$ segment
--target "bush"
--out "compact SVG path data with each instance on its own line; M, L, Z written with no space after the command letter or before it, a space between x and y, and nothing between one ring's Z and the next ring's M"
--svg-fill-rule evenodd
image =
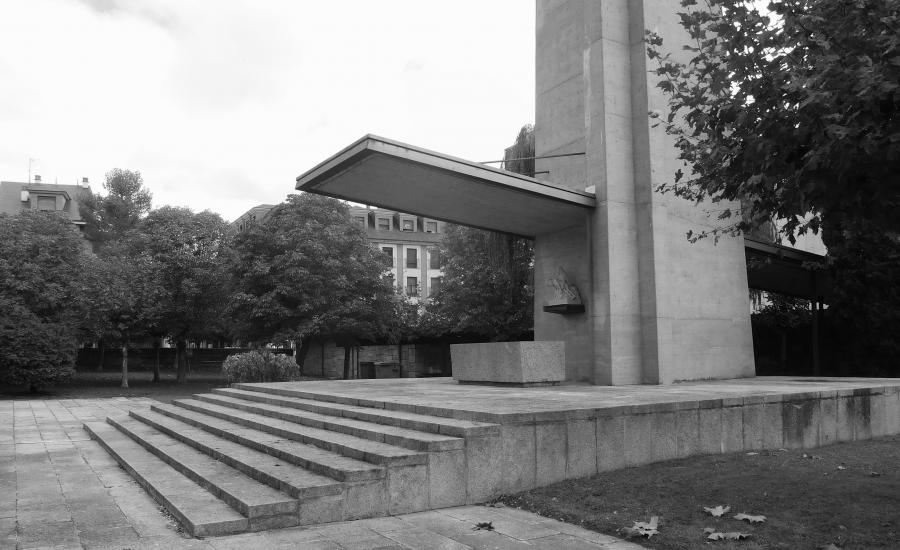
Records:
M4 385L28 387L32 392L43 387L68 382L74 377L74 362L76 350L75 332L70 323L56 322L41 318L19 303L0 296L0 310L3 314L0 318L0 384Z
M300 369L292 357L284 355L277 355L267 350L255 350L253 351L229 356L222 364L223 373L228 383L239 382L278 382L298 379L301 375Z

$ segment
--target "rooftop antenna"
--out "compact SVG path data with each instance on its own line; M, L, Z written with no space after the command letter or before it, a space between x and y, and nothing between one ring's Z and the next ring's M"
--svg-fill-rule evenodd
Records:
M32 183L31 178L32 180L32 163L38 159L31 158L33 157L28 157L28 184Z

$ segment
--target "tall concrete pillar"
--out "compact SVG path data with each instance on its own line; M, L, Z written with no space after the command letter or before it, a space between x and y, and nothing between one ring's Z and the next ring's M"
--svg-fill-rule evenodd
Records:
M667 48L679 53L685 38L671 0L537 0L536 105L536 155L585 154L538 160L536 169L547 181L581 191L593 188L598 202L587 227L574 227L552 235L539 235L536 239L535 339L567 341L567 378L603 384L666 383L682 380L752 376L754 371L743 241L739 237L688 243L686 231L712 227L717 220L713 211L727 206L696 205L653 190L681 166L671 139L659 128L651 128L648 111L665 109L666 102L649 70L643 37L645 27L662 34ZM568 271L584 297L586 313L564 316L541 311L549 291L542 285L558 264Z

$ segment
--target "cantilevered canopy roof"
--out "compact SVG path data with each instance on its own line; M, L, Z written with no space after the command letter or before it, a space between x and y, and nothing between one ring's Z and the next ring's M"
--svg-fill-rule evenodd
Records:
M748 282L749 288L809 299L822 298L827 302L831 295L833 283L824 265L825 256L775 244L763 242L744 237L747 264Z
M528 237L549 233L581 223L595 203L593 196L506 171L500 170L376 136L367 135L298 177L296 188L301 190L455 223Z

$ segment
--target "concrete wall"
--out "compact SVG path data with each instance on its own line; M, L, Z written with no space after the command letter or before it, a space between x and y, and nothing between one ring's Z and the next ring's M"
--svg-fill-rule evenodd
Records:
M519 492L573 478L661 461L700 455L779 449L810 449L839 442L858 441L900 433L900 397L897 386L781 395L756 396L608 408L595 410L568 411L565 421L557 414L536 414L533 420L501 424L500 442L494 445L497 455L492 463L499 475L492 479L493 489L489 496Z
M593 349L593 338L590 321L593 306L589 300L591 285L588 242L587 227L577 226L551 235L545 235L535 240L534 302L535 308L535 334L540 336L537 341L565 341L566 381L594 382ZM585 303L586 312L566 315L542 312L542 306L555 296L555 291L545 284L548 279L555 277L558 265L562 267L580 292Z
M583 318L547 320L536 300L536 339L560 339L561 329L575 334L566 341L585 342L581 335L588 331L592 339L592 365L582 365L583 357L573 356L572 370L578 380L586 371L598 384L669 383L679 380L752 376L754 372L743 242L739 237L691 244L684 238L687 231L711 228L716 220L708 205L697 206L653 190L681 166L671 139L659 128L651 129L648 110L665 110L665 98L655 87L655 77L649 74L643 36L645 26L658 31L672 50L678 52L685 41L671 2L644 0L625 2L584 2L580 0L541 0L537 1L536 152L537 156L584 151L585 155L537 160L536 170L553 183L579 190L594 186L598 204L587 229L587 255L573 245L550 251L560 243L558 236L538 236L535 255L549 254L549 258L537 258L536 265L558 262L567 267L579 261L591 264L592 278L579 288L589 305ZM536 273L536 288L542 284Z

